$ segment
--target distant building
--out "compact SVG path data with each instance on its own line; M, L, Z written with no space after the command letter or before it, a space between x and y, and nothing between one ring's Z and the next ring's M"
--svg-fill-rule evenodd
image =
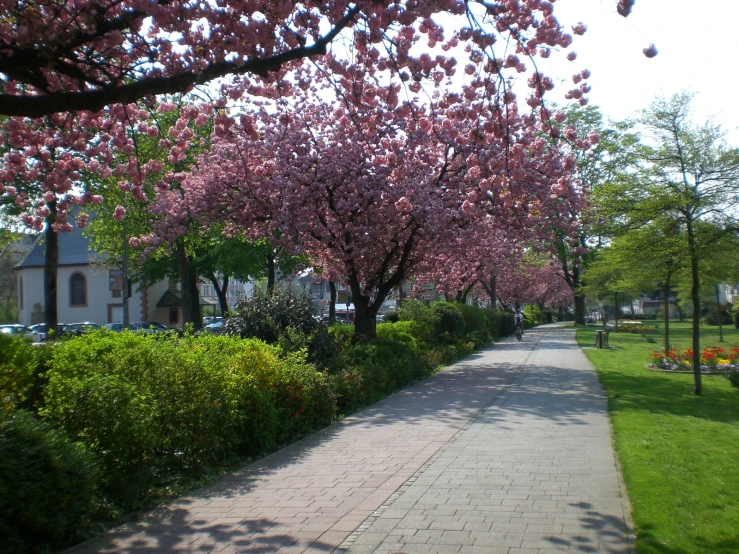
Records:
M91 249L88 238L83 235L81 229L75 227L72 232L58 234L59 250L57 306L59 322L70 323L88 321L99 324L123 322L123 278L119 267ZM180 291L164 280L154 284L140 283L133 285L129 302L129 321L153 321L172 327L180 326L182 322ZM16 266L18 295L19 323L26 325L44 322L44 267L45 237L41 235L25 258Z
M229 310L233 310L240 299L246 297L251 296L253 289L253 284L250 282L246 282L236 279L230 279L226 293ZM216 313L220 314L220 306L218 297L216 293L214 285L208 280L201 279L198 284L200 301L201 306L206 307Z
M735 283L722 283L718 285L717 284L719 292L719 300L722 305L729 304L735 304L739 299L739 284Z

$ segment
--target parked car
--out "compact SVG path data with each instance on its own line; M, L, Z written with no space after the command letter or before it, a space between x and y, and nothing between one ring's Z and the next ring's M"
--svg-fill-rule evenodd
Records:
M17 324L5 324L0 326L0 333L29 338L32 342L37 343L41 342L46 339L44 334L33 330L23 325Z
M35 324L28 327L33 331L40 334L42 338L41 337L41 341L46 341L48 338L48 326L44 322L40 324ZM58 324L57 328L60 332L63 328L63 324Z
M217 321L221 321L225 319L224 318L219 316L206 316L204 317L203 318L203 325L206 326Z
M93 322L82 322L67 324L64 327L62 334L66 334L71 333L79 336L81 334L100 329L101 327L100 325Z
M135 331L140 331L146 333L150 333L165 332L170 330L169 328L159 323L155 322L134 322L129 325L129 328Z
M201 330L195 332L195 336L199 336L206 333L215 334L226 334L226 321L221 318L209 324L204 326Z
M145 333L164 332L172 330L167 327L157 322L131 322L128 327L132 331L139 331ZM119 332L123 330L123 323L108 323L102 327L111 331Z
M59 337L67 335L76 335L80 334L78 328L71 328L70 325L63 323L57 323L57 332L56 337ZM49 340L49 334L48 325L45 323L40 323L29 326L30 329L43 335L43 341Z

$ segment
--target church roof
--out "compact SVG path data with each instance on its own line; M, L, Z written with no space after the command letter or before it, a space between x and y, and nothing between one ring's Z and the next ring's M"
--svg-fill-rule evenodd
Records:
M65 266L88 265L93 262L99 262L103 261L102 256L90 248L90 239L82 234L82 229L75 226L70 233L58 233L59 257L59 267ZM18 269L44 267L46 236L46 232L39 236L30 252L16 268Z

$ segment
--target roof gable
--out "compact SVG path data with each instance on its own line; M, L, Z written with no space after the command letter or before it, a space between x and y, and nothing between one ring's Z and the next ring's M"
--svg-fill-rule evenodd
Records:
M93 262L98 262L103 261L100 254L90 249L90 242L89 238L83 235L81 228L75 226L71 232L67 233L58 233L59 258L58 262L58 266L88 265ZM45 258L46 232L39 236L30 252L16 268L17 269L44 267Z

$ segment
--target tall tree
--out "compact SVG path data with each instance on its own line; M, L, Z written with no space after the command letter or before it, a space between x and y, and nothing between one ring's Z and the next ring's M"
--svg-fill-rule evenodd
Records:
M631 147L636 141L636 136L623 126L606 123L598 107L590 105L584 106L572 105L554 113L553 118L564 126L564 142L562 146L576 161L576 170L578 178L585 190L597 196L598 187L611 181L618 174L625 171L631 161ZM563 277L571 289L574 299L575 323L585 324L585 310L584 275L595 251L602 243L605 222L599 217L597 206L590 203L569 214L573 227L570 233L554 232L554 254L562 269ZM584 150L577 137L587 137L591 142L591 147Z
M670 218L676 221L687 252L687 262L689 267L693 310L692 341L694 381L694 394L702 394L700 352L700 311L701 307L700 278L704 247L719 240L722 236L736 230L738 223L734 207L739 199L739 149L728 146L724 139L726 133L711 118L699 126L693 123L690 116L691 94L679 93L668 99L658 99L642 115L637 123L642 131L642 141L635 149L638 162L631 171L603 189L604 195L608 200L603 207L623 229L637 228L660 218ZM712 224L701 232L703 222Z
M687 257L684 244L676 228L676 221L662 218L654 221L640 228L629 231L616 238L605 248L600 251L588 274L588 286L585 291L597 294L609 288L613 290L611 279L617 275L622 291L629 290L635 294L656 287L660 288L663 300L664 336L664 348L666 353L670 348L670 315L669 303L670 295L681 275L687 266Z
M563 214L581 199L568 171L575 165L528 127L528 120L511 110L491 113L484 100L448 92L427 108L413 101L399 102L402 83L380 84L374 76L359 72L354 79L338 83L335 103L306 93L293 104L279 104L258 114L262 125L256 130L249 127L254 116L231 126L230 133L202 160L196 172L183 183L194 209L221 216L234 230L249 230L257 236L274 236L279 229L284 247L304 250L312 264L321 268L324 276L350 287L355 308L355 332L374 337L378 310L391 291L405 279L428 274L441 260L456 257L462 245L472 245L480 235L481 222L495 221L489 229L513 228L520 236L530 229L545 229L541 221L560 221L565 233L571 223Z

